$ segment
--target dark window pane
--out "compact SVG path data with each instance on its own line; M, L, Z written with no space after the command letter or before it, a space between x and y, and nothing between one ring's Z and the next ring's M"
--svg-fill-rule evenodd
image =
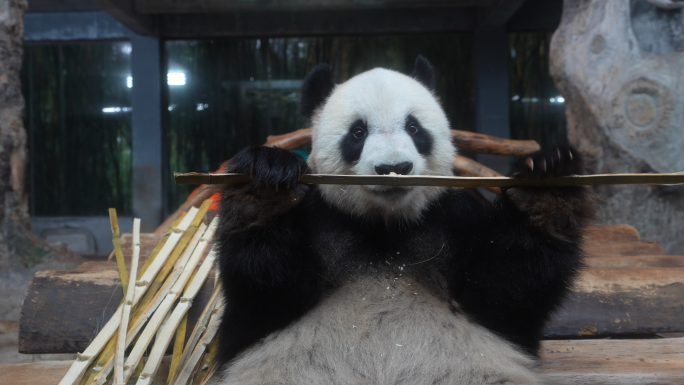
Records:
M567 142L566 125L564 110L564 100L556 89L549 72L549 49L552 33L509 33L509 39L511 55L510 68L510 113L511 135L512 139L534 139L544 147Z
M115 207L120 214L132 214L132 184L130 91L127 82L130 72L130 44L126 42L98 42L71 44L40 44L26 45L22 75L23 92L26 100L25 123L30 135L30 174L32 215L41 216L107 215L107 207Z
M472 38L471 34L436 34L429 35L320 38L290 38L234 39L191 41L171 41L166 43L169 77L169 117L166 132L166 153L168 169L166 173L167 210L172 212L183 202L194 186L180 186L173 183L172 172L206 172L216 170L219 164L247 145L264 143L267 135L284 133L309 126L309 122L298 113L299 88L306 73L319 63L324 62L331 64L336 82L343 81L358 73L380 66L411 74L416 56L421 53L435 65L437 92L454 128L464 130L474 130L474 105L471 58Z

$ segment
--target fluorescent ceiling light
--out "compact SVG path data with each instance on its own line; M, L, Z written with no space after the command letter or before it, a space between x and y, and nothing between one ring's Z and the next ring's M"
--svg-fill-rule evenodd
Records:
M182 86L186 84L186 77L185 73L181 72L170 72L168 73L167 74L167 84L171 86Z

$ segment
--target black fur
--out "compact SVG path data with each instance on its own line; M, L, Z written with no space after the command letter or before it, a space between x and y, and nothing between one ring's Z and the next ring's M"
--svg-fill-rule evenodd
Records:
M433 66L431 64L426 58L421 55L418 55L415 61L412 77L421 83L427 88L431 91L434 91L435 86Z
M432 154L433 144L433 140L432 136L428 131L423 128L417 118L412 115L408 115L405 125L407 131L411 137L418 151L421 155L428 156ZM417 127L417 131L413 133L410 126Z
M582 264L581 235L591 213L590 191L583 188L534 189L510 188L492 204L463 189L451 189L424 211L421 222L392 227L380 220L353 217L325 203L318 188L292 184L292 176L303 167L302 160L283 149L252 147L245 150L227 164L228 171L253 171L256 182L249 185L226 187L221 204L222 221L216 234L220 269L227 306L220 327L220 362L224 364L259 339L295 320L316 304L318 300L353 277L363 274L397 274L401 265L403 275L412 275L441 297L455 300L459 306L453 310L465 312L478 322L533 354L537 353L544 325L566 295ZM573 151L573 158L560 156L546 173L534 174L523 158L510 174L516 177L562 175L582 169L579 155ZM535 162L549 156L549 151L530 155ZM267 187L288 183L289 189L276 189Z
M359 160L368 134L367 125L363 120L358 120L350 125L349 132L344 137L340 143L340 152L344 161L350 164ZM355 130L361 129L364 133L362 137L355 137Z
M316 66L313 70L308 73L303 82L301 91L300 110L303 116L311 117L316 109L323 104L333 91L335 85L332 80L332 75L331 70L328 64L323 63Z

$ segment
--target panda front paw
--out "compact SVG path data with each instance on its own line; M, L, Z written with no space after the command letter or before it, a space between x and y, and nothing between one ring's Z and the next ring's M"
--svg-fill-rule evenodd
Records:
M577 150L570 146L565 145L539 151L518 159L508 176L516 178L521 178L540 179L565 176L570 175L578 175L584 172L583 162L581 157Z
M243 150L221 167L225 172L249 174L252 178L252 182L242 185L228 185L224 188L221 200L221 217L233 228L237 229L255 226L267 227L276 223L272 220L301 203L308 190L308 186L297 182L302 175L308 171L307 165L302 157L287 150L274 147L252 146Z
M248 174L252 177L252 181L246 185L247 189L256 191L265 190L271 190L275 191L284 190L288 190L295 187L299 179L307 170L307 165L302 157L290 151L275 147L259 146L251 146L241 151L234 157L225 164L224 169L230 173L241 173Z
M527 215L529 220L532 225L557 238L567 239L578 235L583 227L593 218L593 206L596 199L592 190L588 187L571 186L567 187L516 187L504 189L505 198L509 199L518 209ZM560 146L539 151L518 159L508 176L516 178L542 179L572 175L579 175L584 173L583 161L577 150L570 146Z

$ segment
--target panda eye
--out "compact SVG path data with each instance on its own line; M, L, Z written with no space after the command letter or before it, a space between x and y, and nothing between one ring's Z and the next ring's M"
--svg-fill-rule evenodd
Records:
M362 127L358 126L356 127L354 127L352 131L355 138L360 139L364 137L366 132Z
M414 134L418 132L418 127L416 123L410 123L408 127L408 132L412 134Z

